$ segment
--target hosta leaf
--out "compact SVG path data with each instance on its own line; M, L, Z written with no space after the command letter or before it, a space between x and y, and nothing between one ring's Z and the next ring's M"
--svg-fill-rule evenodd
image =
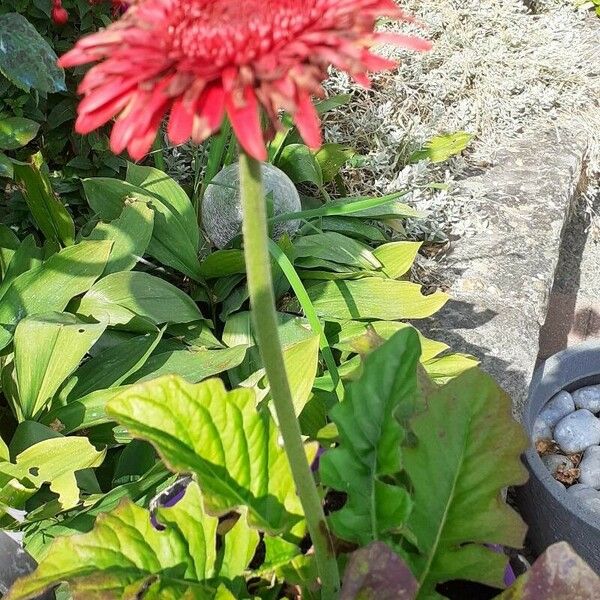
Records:
M18 276L0 301L0 323L14 325L25 316L51 311L62 311L72 298L88 290L104 270L112 244L106 241L85 241L69 247L53 255L41 265Z
M108 275L92 286L82 299L77 312L83 315L92 317L113 326L117 325L128 326L134 331L151 331L156 329L156 325L167 323L182 323L194 321L203 317L194 301L187 295L173 285L162 279L143 272L133 272L119 272Z
M28 317L20 321L16 328L14 339L15 365L18 384L20 419L35 419L57 391L59 387L77 366L84 356L105 330L106 325L102 323L87 323L68 313L48 313L41 315Z
M567 542L560 542L551 546L538 558L529 571L520 576L512 586L497 597L500 600L563 600L567 599L588 600L595 600L600 597L600 578L575 552Z
M106 451L97 451L84 437L59 438L47 439L31 446L17 456L15 463L0 462L0 511L5 507L22 508L24 501L34 493L45 483L50 483L50 490L58 494L62 508L67 509L76 505L79 500L79 492L75 476L76 471L99 466L103 461Z
M39 124L29 119L21 117L12 117L0 120L0 150L13 150L24 146L36 136L39 128Z
M8 13L0 16L0 72L13 83L27 92L32 88L44 93L56 92L65 90L64 71L58 66L56 54L32 24L22 15L15 13Z
M340 600L414 600L419 585L404 561L383 542L376 541L352 553L345 569Z
M410 270L417 255L418 251L422 244L419 242L393 242L379 246L373 252L374 256L382 263L384 272L390 279L396 279L404 275Z
M307 290L318 315L326 319L330 318L342 320L359 319L371 319L392 320L425 318L437 312L448 300L448 295L439 291L426 296L422 294L420 286L410 282L372 278L366 278L359 280L330 281L311 286Z
M175 376L166 377L134 386L110 402L107 408L108 414L127 427L131 434L151 442L172 470L184 473L194 473L202 490L207 510L212 514L224 514L240 506L246 506L250 525L273 533L288 530L302 519L302 509L295 491L290 469L284 449L278 444L278 431L268 411L257 411L255 395L251 389L237 389L227 393L220 379L212 379L194 386Z
M163 330L136 337L107 348L88 360L78 368L61 391L59 397L62 403L68 403L84 396L94 391L118 386L137 371L148 359L162 338Z
M334 530L339 537L365 545L372 541L383 539L389 531L399 528L407 519L411 504L409 496L405 489L385 480L401 471L402 465L401 445L405 432L398 419L401 410L407 418L413 408L417 389L417 367L420 351L418 336L413 329L408 328L398 332L388 341L365 358L362 376L348 387L344 401L333 408L329 414L339 431L340 442L337 448L328 451L321 457L320 474L324 484L347 494L347 501L343 508L329 516Z
M179 193L170 196L171 200L157 194L156 190L163 187L150 184L144 188L117 179L103 178L84 179L84 189L89 204L102 219L110 221L116 219L121 212L127 199L135 199L147 202L155 212L153 234L147 249L147 253L166 265L170 266L195 279L201 277L198 256L198 234L195 215L190 222L189 209L179 213L178 209L183 210L181 197ZM159 171L163 177L168 179L167 175ZM143 170L148 167L138 167Z
M20 244L14 253L6 269L5 275L0 285L0 298L4 296L14 279L21 274L42 264L43 256L43 250L37 246L34 236L29 234Z
M439 384L446 383L450 380L460 375L466 371L479 365L479 361L475 358L471 356L458 353L453 353L442 356L433 358L427 361L423 362L423 366L428 375Z
M109 240L113 242L113 246L105 270L104 274L131 270L143 255L151 239L153 228L154 212L143 201L126 201L122 212L118 218L108 223L100 221L86 238L93 240Z
M316 220L314 224L324 231L335 231L351 237L373 241L384 242L386 239L381 229L376 226L360 220L347 217L323 217Z
M296 258L307 258L320 259L369 270L380 268L381 264L367 246L351 238L335 232L334 231L300 237L293 243L293 253Z
M164 352L158 352L149 358L144 365L127 379L125 383L143 382L170 374L178 375L191 383L196 383L202 380L237 367L245 358L247 346L234 346L236 347L213 350L193 350L188 348L177 350L168 350Z
M86 600L92 597L121 599L141 597L169 600L183 598L205 600L215 597L215 589L203 582L215 576L215 539L218 520L203 513L200 493L196 484L190 484L183 499L174 508L160 510L160 520L167 528L159 532L152 527L148 511L129 501L123 503L113 512L100 515L93 530L86 534L60 538L56 540L34 573L22 578L15 583L5 600L23 600L32 598L60 582L67 581L74 600Z
M419 598L429 598L437 583L457 579L476 581L501 588L507 557L488 548L483 544L496 544L520 548L526 528L518 515L501 499L501 490L507 486L522 484L526 479L526 472L519 457L527 446L527 440L522 428L511 417L511 401L488 376L475 369L455 379L429 397L426 411L413 419L411 425L417 440L416 446L404 449L406 471L412 483L414 506L408 525L417 542L418 554L409 555L413 571L420 583Z
M75 226L72 218L63 204L54 193L48 176L44 170L43 156L39 152L32 156L30 164L14 164L14 171L15 177L24 188L24 195L26 202L35 221L47 240L53 242L59 246L67 246L73 244L75 232Z
M342 166L352 158L356 153L353 149L334 143L328 143L322 145L320 149L315 153L315 158L321 169L323 181L326 183L333 181L338 174Z
M284 147L277 161L276 166L285 172L294 183L298 183L309 182L321 188L323 184L323 176L320 165L313 154L307 146L303 144L290 144Z

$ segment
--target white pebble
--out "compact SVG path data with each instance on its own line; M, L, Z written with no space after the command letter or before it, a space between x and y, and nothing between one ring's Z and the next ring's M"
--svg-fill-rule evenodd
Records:
M591 446L600 444L600 420L595 417L589 410L584 409L580 409L566 416L559 421L554 430L554 439L565 454L569 454L581 452Z
M594 385L592 386L587 386L579 389L573 392L572 395L575 405L579 408L586 409L594 413L600 412L600 385Z

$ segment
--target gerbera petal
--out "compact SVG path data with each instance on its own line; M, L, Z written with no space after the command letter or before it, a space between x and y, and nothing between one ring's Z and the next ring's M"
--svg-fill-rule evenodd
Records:
M196 115L192 130L192 138L195 143L201 143L213 133L219 129L222 123L225 113L225 99L226 95L223 89L219 86L214 85L205 90L198 100L195 110Z
M194 117L193 107L189 102L182 98L178 98L174 103L171 111L167 128L167 133L170 140L175 144L181 144L187 141L191 136Z
M320 122L318 114L310 98L307 94L299 94L297 108L295 112L294 119L300 134L304 141L311 149L316 150L322 145L322 139L320 127Z
M267 159L267 153L264 141L260 120L259 107L255 93L251 87L245 87L243 95L243 100L236 98L231 94L226 95L226 107L231 123L233 129L240 144L247 153L258 160L263 161Z
M373 36L376 43L385 43L403 47L418 51L429 51L432 47L432 43L429 41L415 36L411 36L399 33L387 32L378 32Z

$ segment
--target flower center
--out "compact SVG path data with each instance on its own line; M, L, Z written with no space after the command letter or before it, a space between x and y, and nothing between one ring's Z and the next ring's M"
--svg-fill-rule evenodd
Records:
M316 7L318 0L173 0L173 8L169 15L171 25L168 30L172 57L180 61L201 61L206 67L221 68L229 64L236 65L248 64L293 41L319 17Z

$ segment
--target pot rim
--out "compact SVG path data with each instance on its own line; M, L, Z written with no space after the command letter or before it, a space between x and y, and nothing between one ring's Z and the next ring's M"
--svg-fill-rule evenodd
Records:
M550 357L536 368L530 386L526 409L523 420L530 442L534 423L542 408L553 396L562 390L572 391L581 387L600 383L600 341L594 340L565 349ZM536 477L544 487L565 510L600 534L600 515L595 516L592 512L585 509L561 487L543 463L534 446L530 446L524 455L532 476Z

